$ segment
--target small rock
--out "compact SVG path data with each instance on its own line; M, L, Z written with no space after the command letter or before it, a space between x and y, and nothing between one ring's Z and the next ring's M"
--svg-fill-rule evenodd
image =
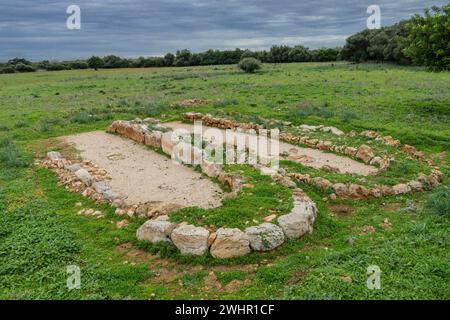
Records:
M70 165L66 165L65 168L67 170L74 173L81 169L81 168L80 164L74 164Z
M77 171L76 170L75 174L79 180L80 179L86 186L91 186L93 179L92 177L87 170L83 169L81 169Z
M276 218L277 216L276 214L272 214L270 215L265 217L262 219L266 222L270 222Z
M61 155L60 153L55 151L52 151L47 153L47 158L52 161L58 161L62 159Z
M121 229L126 226L128 225L129 221L126 219L116 222L116 227L117 229Z

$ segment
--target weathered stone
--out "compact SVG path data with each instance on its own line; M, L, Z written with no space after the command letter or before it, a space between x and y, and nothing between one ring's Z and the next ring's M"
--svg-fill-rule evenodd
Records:
M106 183L102 181L98 181L93 183L92 186L98 193L103 193L110 189L110 188Z
M246 228L245 231L249 238L251 248L256 251L267 251L272 250L281 245L284 241L284 236L283 232L281 228L273 224L269 223L264 223L258 226Z
M161 141L163 133L160 131L153 131L153 132L145 134L145 139L144 141L145 145L150 146L156 148L160 148L161 146Z
M147 241L152 243L161 242L170 242L170 236L176 225L168 221L148 220L136 231L136 236L139 241Z
M348 194L348 188L346 184L341 183L337 183L333 185L333 188L335 192L338 196L347 196Z
M407 193L411 191L411 187L406 184L397 184L392 187L395 195L403 194Z
M424 190L424 188L422 183L418 181L410 181L408 184L408 185L411 189L413 191L419 192Z
M332 185L332 183L328 180L324 178L320 177L316 177L312 179L312 183L318 187L325 190L331 187Z
M368 163L373 159L374 155L374 154L371 147L368 146L363 144L358 149L357 154L356 152L356 157L362 160L366 163Z
M122 197L118 194L109 189L102 193L104 198L109 201L114 202Z
M140 125L134 124L130 126L128 126L125 130L125 136L132 140L133 140L139 143L144 143L145 139L145 132L143 128Z
M217 230L215 240L212 245L210 251L211 255L216 258L228 258L242 256L248 254L250 251L250 244L248 235L236 228L233 229L229 228L221 228Z
M70 165L66 165L65 168L67 170L74 173L79 170L81 169L81 168L80 164L72 164Z
M62 159L62 157L60 153L55 151L52 151L47 153L47 158L52 161L58 161Z
M162 133L161 142L161 147L164 153L171 156L172 155L174 146L179 143L179 141L173 138L173 132L167 132L163 134Z
M346 155L355 156L357 154L358 150L356 148L352 147L345 147L344 152Z
M297 239L308 233L312 233L312 226L309 218L307 215L296 213L292 213L280 216L278 219L278 223L282 229L287 238L292 239Z
M209 231L201 227L196 227L192 225L185 225L178 227L172 231L171 238L174 244L180 251L182 255L203 255L207 251L208 247L207 243L209 235Z
M382 185L380 188L383 195L384 196L389 196L394 195L394 191L392 187L386 185Z
M214 178L219 176L223 169L223 165L222 164L218 164L207 160L204 158L203 159L201 165L202 172L208 176Z
M87 170L83 169L79 169L79 170L75 172L76 177L80 180L87 186L91 186L92 182L93 182L93 178Z
M375 157L370 161L370 165L380 166L381 162L382 162L382 158L377 156Z
M277 215L276 214L272 214L270 215L265 217L262 219L266 222L270 222L275 219L276 219Z

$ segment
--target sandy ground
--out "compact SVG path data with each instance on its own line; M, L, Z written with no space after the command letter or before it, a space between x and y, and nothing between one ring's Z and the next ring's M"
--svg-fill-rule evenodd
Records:
M83 159L90 160L101 168L107 171L111 180L109 184L112 190L126 196L129 203L144 203L150 201L160 201L187 206L196 206L204 208L220 207L223 193L217 184L206 178L191 168L181 165L176 165L169 159L143 146L124 138L103 132L89 132L63 138L68 142L74 144Z
M307 166L318 169L323 167L328 166L337 170L341 173L356 174L366 176L372 173L376 173L377 169L376 167L364 164L347 157L324 152L316 149L299 147L291 144L280 141L279 145L280 153L287 152L292 156L289 159L293 161L299 162ZM192 133L194 129L194 125L180 122L171 122L162 124L173 129L185 129ZM211 137L205 130L212 128L204 126L203 129L205 139L210 139ZM219 130L225 132L223 129L214 128L215 130Z

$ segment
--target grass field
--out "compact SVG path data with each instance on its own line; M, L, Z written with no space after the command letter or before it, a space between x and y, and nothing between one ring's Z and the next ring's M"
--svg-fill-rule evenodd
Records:
M124 229L117 230L114 223L120 219L111 207L98 205L79 195L66 192L51 171L33 165L33 158L52 149L52 137L94 130L104 130L113 120L164 115L163 120L180 120L180 114L188 111L207 112L240 120L264 123L265 119L276 119L299 123L334 125L346 131L373 129L415 146L438 164L445 175L444 185L448 185L450 137L450 73L429 73L425 69L378 64L353 65L344 63L306 63L300 64L265 65L261 72L249 75L240 72L233 66L46 72L27 74L0 75L0 299L171 299L175 298L288 299L450 299L450 221L448 188L442 187L430 193L365 200L340 200L325 204L322 192L302 186L318 205L320 213L313 234L297 241L291 241L271 253L254 253L242 258L219 261L208 257L192 258L182 257L170 246L146 246L135 242L135 231L142 221L134 220ZM220 214L209 216L215 223L228 213L231 218L239 207L243 215L272 207L274 199L290 198L287 190L274 191L263 177L244 168L246 175L263 185L250 196L245 194L229 203ZM374 182L386 182L415 174L423 169L413 163L403 162L389 174L378 176ZM66 265L80 265L82 281L81 289L68 291L66 287ZM378 265L382 271L381 290L367 290L366 271L369 265ZM107 219L94 220L77 214L76 202L107 212ZM211 100L208 104L196 107L183 107L177 103L190 97ZM186 209L173 218L193 220L204 213L198 209ZM295 167L313 175L316 170ZM334 210L338 206L346 208L345 213ZM389 228L383 223L386 219L392 224ZM283 204L280 211L290 209ZM343 181L352 177L340 176Z

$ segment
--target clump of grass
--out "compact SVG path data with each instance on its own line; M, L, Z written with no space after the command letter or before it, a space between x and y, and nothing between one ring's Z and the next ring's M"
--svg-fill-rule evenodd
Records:
M95 121L95 117L92 115L84 111L76 113L72 116L71 121L73 123L85 124L90 123Z
M236 99L220 99L215 101L214 100L213 107L216 108L223 108L234 105L236 105L240 102Z
M0 131L8 131L11 129L6 125L0 125Z
M24 120L20 120L16 122L14 126L16 128L22 128L28 126L27 122Z
M19 168L28 166L29 162L14 143L13 141L7 138L0 139L0 163L6 167L11 168Z
M334 116L334 114L332 111L328 110L328 106L329 105L325 104L322 106L314 106L308 102L307 101L300 104L296 107L289 110L287 115L291 118L293 118L315 116L322 118L330 118Z
M440 187L427 196L425 203L425 207L427 211L433 214L438 215L450 217L450 189L447 187Z

